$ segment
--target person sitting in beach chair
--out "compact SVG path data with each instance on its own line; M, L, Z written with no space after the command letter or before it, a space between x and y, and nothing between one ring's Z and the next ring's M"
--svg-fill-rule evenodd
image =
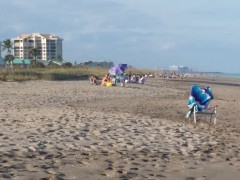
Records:
M110 74L106 74L108 75L105 75L101 83L101 86L112 86L112 80Z
M194 123L196 123L196 114L210 115L211 116L210 121L211 124L215 125L216 123L216 107L218 106L212 107L210 107L210 101L215 98L214 97L211 88L209 87L204 88L196 85L194 85L191 87L191 91L188 102L189 111L187 112L186 116L190 121L190 119L193 114L194 118ZM214 118L212 121L212 117L214 116Z

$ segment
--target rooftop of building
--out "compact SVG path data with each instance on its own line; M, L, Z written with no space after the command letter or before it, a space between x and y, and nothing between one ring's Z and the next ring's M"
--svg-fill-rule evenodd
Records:
M24 38L29 38L37 36L38 37L43 37L47 39L59 39L63 40L61 38L55 35L51 34L37 33L34 33L30 34L23 34L19 36L16 38L14 39L17 40L19 39L20 40L26 39Z

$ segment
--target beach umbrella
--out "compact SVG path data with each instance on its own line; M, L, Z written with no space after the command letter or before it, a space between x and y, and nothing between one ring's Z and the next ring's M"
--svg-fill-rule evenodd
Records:
M127 64L120 64L116 65L118 67L123 71L124 73L127 68Z
M127 68L127 64L118 64L114 66L109 69L109 73L112 75L123 74Z
M125 73L119 68L121 67L115 66L114 66L109 69L109 73L112 75L115 75Z

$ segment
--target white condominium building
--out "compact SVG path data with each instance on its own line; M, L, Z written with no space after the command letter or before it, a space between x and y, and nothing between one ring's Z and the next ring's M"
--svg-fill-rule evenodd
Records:
M30 49L35 48L39 49L37 59L40 60L44 60L44 61L56 59L62 59L62 43L63 39L62 39L57 36L49 34L33 33L31 34L27 34L21 35L13 40L14 42L14 55L16 58L27 59L33 59L34 57L29 53Z

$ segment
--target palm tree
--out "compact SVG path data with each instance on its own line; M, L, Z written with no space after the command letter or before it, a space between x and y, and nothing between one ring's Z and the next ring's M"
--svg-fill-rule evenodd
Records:
M39 52L38 48L33 48L29 50L29 54L31 54L34 58L34 65L36 69L37 60L37 56L39 53Z
M7 50L7 53L10 54L11 52L12 47L12 43L10 39L7 39L3 41L2 44L2 51Z
M5 62L9 62L9 64L12 64L14 59L16 58L12 55L11 54L8 54L4 57ZM12 63L11 62L12 62Z

